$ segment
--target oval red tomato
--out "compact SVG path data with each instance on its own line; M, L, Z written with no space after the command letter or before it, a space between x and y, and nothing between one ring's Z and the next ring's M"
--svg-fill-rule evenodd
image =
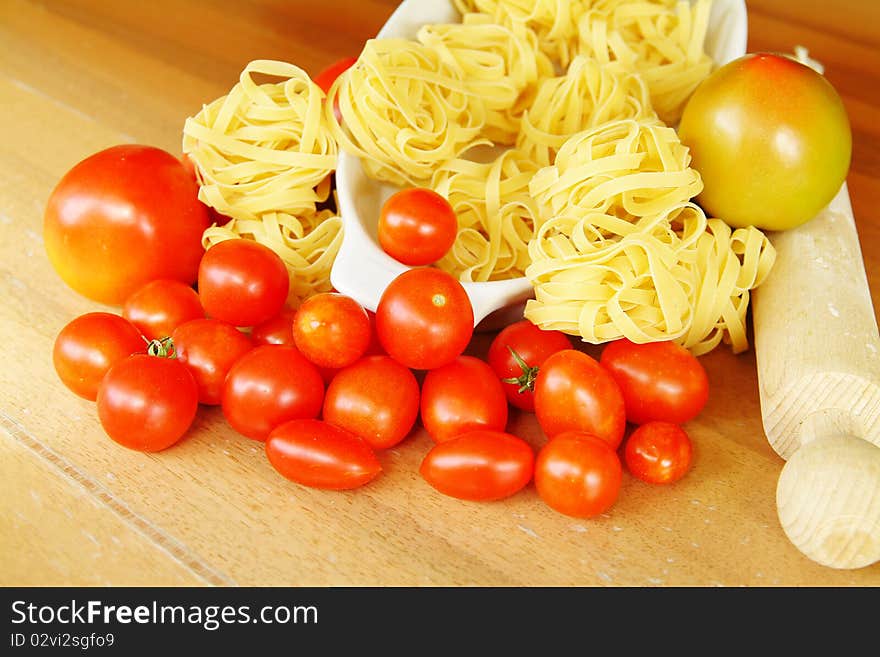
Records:
M289 420L317 417L322 408L324 393L324 382L316 367L293 347L277 345L262 345L254 348L237 360L230 369L225 379L221 400L222 411L230 425L241 434L256 440L264 440L274 428Z
M375 454L366 442L348 431L316 419L299 419L285 422L274 429L267 438L265 448L270 464L284 477L305 486L333 490L346 490L360 487L375 478L381 471L381 465Z
M223 389L226 376L234 363L253 348L253 344L249 337L230 324L214 319L202 318L186 322L175 329L171 335L175 354L179 361L187 366L197 383L199 402L206 405L217 405L221 403Z
M678 425L667 422L653 421L642 425L635 430L628 439L624 449L624 459L628 469L633 476L650 483L663 484L672 483L682 478L690 468L692 453L692 444L686 432Z
M251 327L267 320L279 313L286 302L289 290L289 276L286 266L280 256L268 247L254 241L242 238L225 240L214 245L205 252L198 271L198 289L203 307L208 316L242 327Z
M401 263L412 266L428 265L442 258L454 244L458 230L457 216L447 199L431 189L416 187L400 190L389 197L382 206L377 228L378 240L384 251Z
M410 370L388 356L378 355L366 357L339 371L332 379L326 391L323 408L323 419L329 423L343 428L361 437L375 449L384 449L392 447L404 439L411 432L419 413L419 401L420 393L418 381Z
M504 432L487 430L477 430L462 434L451 440L436 444L424 458L420 467L420 474L432 486L443 494L462 499L474 501L490 501L509 497L525 487L532 478L534 465L534 454L530 445L520 438Z
M140 145L119 145L96 153L82 160L63 176L49 197L45 213L43 231L45 246L50 262L65 283L84 296L103 303L120 305L134 290L152 280L168 277L190 285L196 281L199 263L203 253L202 234L209 225L208 209L198 200L198 185L178 159L161 149Z
M608 510L618 500L622 477L622 469L618 455L607 441L590 433L578 431L571 431L560 434L546 443L539 453L535 463L535 487L541 499L556 511L573 517L584 518L594 517Z
M352 298L338 293L320 293L312 296L304 301L295 314L292 327L295 344L303 355L320 367L337 369L352 364L364 354L371 343L372 333L372 326L366 310Z
M122 308L122 315L138 328L144 336L150 340L160 340L171 335L174 329L185 322L204 317L204 312L198 295L194 289L188 285L172 279L157 279L135 290L125 301Z
M146 351L147 343L135 326L121 316L104 312L93 312L79 316L67 324L56 337L53 348L53 365L59 377L66 387L79 396L95 402L101 381L112 366L130 355Z
M478 358L462 355L446 365L430 370L425 376L422 386L420 405L422 424L436 442L443 442L467 431L478 429L504 430L508 419L508 406L506 397L499 380L489 365Z
M465 350L473 335L474 317L470 300L460 282L447 272L434 268L417 268L403 272L392 281L381 296L376 312L376 329L380 344L387 354L411 369L426 370L439 367L452 361Z
M626 420L624 400L619 387L609 373L594 359L584 353L571 348L554 353L545 360L535 380L535 411L538 422L546 435L551 438L565 431L585 431L599 436L615 449L621 444L626 426Z
M616 381L623 395L628 421L637 424L658 420L679 424L689 421L698 415L707 403L709 392L708 377L701 363L684 347L669 341L639 344L623 339L606 344L600 358L600 363Z
M534 382L540 367L549 356L556 352L571 348L571 342L567 335L559 331L542 329L528 320L522 320L509 325L500 331L492 341L487 356L488 362L502 382L504 391L510 403L516 407L528 411L534 411Z
M134 450L153 452L168 448L180 440L192 424L198 408L198 386L186 367L175 359L137 353L117 363L107 373L100 385L97 397L97 409L100 422L105 431L115 442Z

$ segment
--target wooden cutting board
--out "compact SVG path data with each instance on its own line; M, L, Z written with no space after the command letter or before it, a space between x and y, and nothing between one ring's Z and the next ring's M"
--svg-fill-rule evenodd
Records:
M604 517L581 522L550 511L530 488L506 502L487 504L465 503L439 495L419 478L416 467L432 442L421 430L382 457L385 474L366 488L346 494L303 489L280 478L268 464L260 445L233 433L217 409L202 409L190 437L168 451L148 456L116 446L102 433L93 405L70 394L58 381L49 358L55 334L75 315L102 308L67 289L48 264L41 241L42 211L51 188L70 166L98 149L124 142L150 143L179 153L182 120L230 88L246 62L259 57L289 60L314 73L341 56L355 54L397 6L394 0L182 3L171 0L123 4L88 0L6 0L0 4L0 289L0 332L5 360L0 376L0 584L483 585L739 586L875 586L880 584L880 565L845 571L820 565L792 545L776 514L777 483L786 461L772 448L763 428L755 349L736 357L722 347L703 358L713 390L705 412L688 426L697 454L691 473L673 486L654 487L625 475L619 501ZM807 45L843 96L853 122L855 150L849 188L869 285L880 290L878 154L880 150L878 36L866 26L878 25L877 7L851 0L848 5L750 1L750 49L790 50L797 44ZM544 441L531 415L513 414L510 428L537 446ZM491 334L476 337L471 352L485 353Z

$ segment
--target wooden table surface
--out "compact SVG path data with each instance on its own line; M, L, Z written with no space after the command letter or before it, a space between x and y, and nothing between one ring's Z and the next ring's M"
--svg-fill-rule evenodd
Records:
M703 358L712 386L708 407L688 428L695 446L695 463L687 477L671 487L650 486L625 475L618 503L606 514L593 520L575 520L549 510L530 487L504 503L470 504L436 494L419 476L416 468L432 442L421 430L381 457L386 472L369 486L348 494L309 490L285 481L269 466L260 444L234 434L217 408L202 408L188 438L163 453L148 455L123 449L104 436L92 403L77 398L61 385L51 365L51 346L59 329L78 314L105 308L68 290L49 265L41 239L44 202L61 175L80 159L104 147L127 142L149 143L179 154L183 121L205 103L227 92L248 60L266 57L294 62L313 74L341 56L356 54L396 7L395 0L155 0L148 2L97 0L1 0L0 11L0 337L4 362L0 377L0 585L361 585L872 586L880 584L880 564L858 570L834 570L812 563L789 543L776 520L775 485L783 462L770 447L762 430L753 351L735 357L723 346ZM808 47L846 102L854 133L854 153L848 182L876 309L880 278L880 5L872 0L757 0L749 2L750 50L790 51L798 44ZM510 429L541 441L532 415L512 415ZM476 338L473 351L485 350L489 335Z

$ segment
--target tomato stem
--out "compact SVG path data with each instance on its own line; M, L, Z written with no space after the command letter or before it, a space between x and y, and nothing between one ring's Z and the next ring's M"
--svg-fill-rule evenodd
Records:
M504 378L501 382L519 385L518 392L523 393L527 391L534 391L535 383L535 379L540 368L536 366L529 366L515 350L510 345L506 345L512 356L517 364L521 369L521 374L516 377Z
M158 339L149 340L146 338L143 339L148 343L147 350L147 355L171 359L176 359L177 357L176 351L171 336Z

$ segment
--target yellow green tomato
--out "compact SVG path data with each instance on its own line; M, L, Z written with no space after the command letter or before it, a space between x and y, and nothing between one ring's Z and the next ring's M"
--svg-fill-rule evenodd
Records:
M679 127L680 140L691 149L693 167L701 174L705 188L697 200L706 212L736 227L752 225L767 230L785 230L807 222L832 200L845 180L849 168L852 143L850 125L844 105L832 85L815 70L786 56L758 53L744 56L716 70L697 89L686 106Z

